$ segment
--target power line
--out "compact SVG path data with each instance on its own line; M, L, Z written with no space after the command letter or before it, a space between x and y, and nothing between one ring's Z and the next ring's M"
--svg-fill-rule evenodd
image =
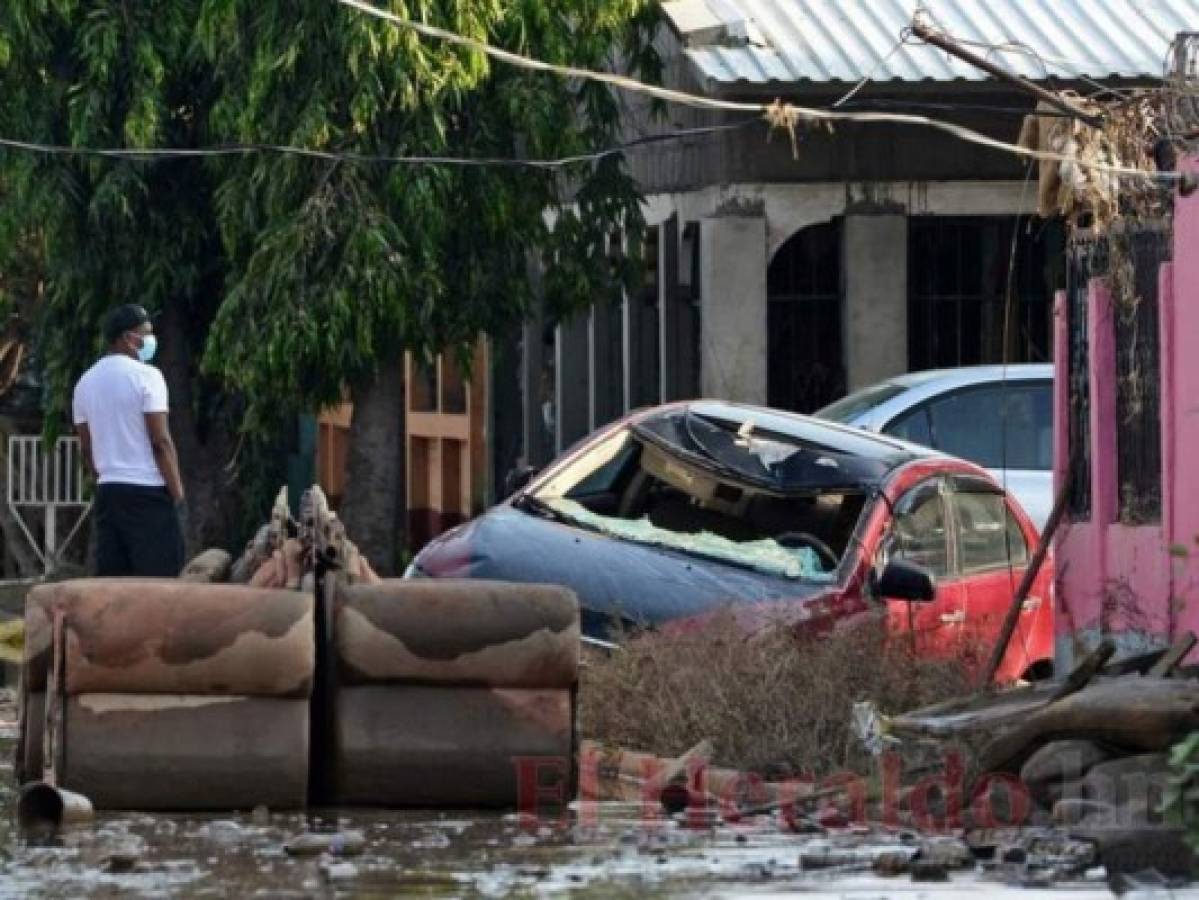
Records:
M912 114L873 112L851 112L803 107L777 100L771 104L722 100L645 83L624 75L552 63L515 53L448 30L402 17L359 0L336 0L342 4L429 38L443 40L454 45L475 51L502 62L528 70L603 83L619 89L641 93L667 102L700 108L761 114L772 127L784 128L793 134L799 125L806 122L851 122L912 125L931 128L945 132L965 141L1025 158L1054 162L1067 162L1080 167L1117 175L1174 180L1182 179L1181 172L1151 172L1134 167L1106 164L1044 150L1029 148L990 137L957 124Z
M597 162L609 157L637 151L663 143L742 129L762 124L760 118L755 117L733 123L677 130L648 135L601 150L550 159L491 157L461 157L430 155L392 155L323 150L288 145L258 144L221 145L205 148L104 148L58 145L0 137L0 147L52 156L90 157L137 162L151 162L258 155L276 155L295 156L333 162L422 166L429 165L550 170L591 162Z
M1055 110L1036 110L1031 106L1026 107L1010 106L997 106L979 103L939 102L890 99L881 98L850 100L843 105L847 107L866 109L872 107L883 109L916 109L952 112L984 112L990 114L1003 114L1021 116L1034 115L1045 118L1074 118L1069 114Z

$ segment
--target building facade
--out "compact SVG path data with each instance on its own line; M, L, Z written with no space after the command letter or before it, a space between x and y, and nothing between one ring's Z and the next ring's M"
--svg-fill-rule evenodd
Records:
M1046 361L1052 358L1053 295L1065 285L1065 234L1059 222L1036 218L1036 172L1019 157L913 125L850 122L773 132L754 116L671 106L663 114L630 100L628 136L675 132L687 135L629 153L629 161L645 195L648 270L644 287L617 307L599 306L570 322L529 322L522 340L523 453L530 462L542 462L586 433L638 406L701 395L810 412L859 387L906 371L992 362ZM951 121L1013 144L1035 99L933 49L902 40L917 3L893 0L677 0L664 3L665 21L658 42L667 86L718 99L789 103L847 111L897 111ZM926 0L926 20L1021 75L1058 90L1117 91L1154 83L1176 31L1199 27L1197 0L1155 4L1152 16L1133 0L998 0L987 5L958 0Z

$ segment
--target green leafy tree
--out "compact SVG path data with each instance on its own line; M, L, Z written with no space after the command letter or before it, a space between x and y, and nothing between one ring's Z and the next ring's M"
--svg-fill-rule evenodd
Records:
M113 0L9 0L0 11L0 134L73 146L192 147L232 143L283 144L331 152L334 160L266 152L201 160L148 163L0 152L0 181L8 191L0 219L0 259L16 238L40 226L47 288L40 333L51 418L61 420L73 381L94 355L97 319L111 303L135 300L160 313L164 368L173 393L180 447L201 542L229 533L230 503L246 494L216 488L239 440L259 449L238 458L257 458L294 413L334 403L348 386L356 407L345 518L360 544L386 571L393 560L402 489L399 452L403 406L398 382L400 354L464 347L480 333L510 328L528 309L527 259L532 252L547 261L546 294L552 310L565 311L602 298L633 277L636 260L611 260L607 236L622 231L636 247L642 226L635 187L616 156L558 171L353 161L344 155L553 158L611 144L618 134L620 106L608 89L490 63L485 56L437 42L327 0L179 0L152 4ZM656 58L648 45L657 14L648 0L431 0L386 4L388 9L529 55L589 67L618 66L656 78Z

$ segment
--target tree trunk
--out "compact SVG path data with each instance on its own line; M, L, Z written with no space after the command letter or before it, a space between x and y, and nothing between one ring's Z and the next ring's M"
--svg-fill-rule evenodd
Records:
M185 536L189 559L205 548L218 547L233 551L238 549L228 545L236 529L240 496L226 468L235 451L236 441L231 427L219 411L201 418L197 409L196 359L201 351L192 347L198 337L189 326L187 311L182 303L168 303L158 323L161 350L158 362L170 390L170 428L178 453L188 508Z
M348 534L376 571L383 575L396 575L407 517L404 463L405 414L401 356L397 355L381 364L374 379L352 391L353 411L347 464L345 493L341 513Z

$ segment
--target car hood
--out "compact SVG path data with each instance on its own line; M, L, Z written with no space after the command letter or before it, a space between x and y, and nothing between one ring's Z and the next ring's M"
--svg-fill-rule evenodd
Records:
M419 574L431 577L480 578L520 582L558 584L571 588L579 598L584 633L592 637L607 637L616 619L636 625L651 625L708 614L724 607L785 600L807 601L829 592L833 585L777 577L661 548L639 545L526 513L505 504L435 540L419 553L414 562Z

